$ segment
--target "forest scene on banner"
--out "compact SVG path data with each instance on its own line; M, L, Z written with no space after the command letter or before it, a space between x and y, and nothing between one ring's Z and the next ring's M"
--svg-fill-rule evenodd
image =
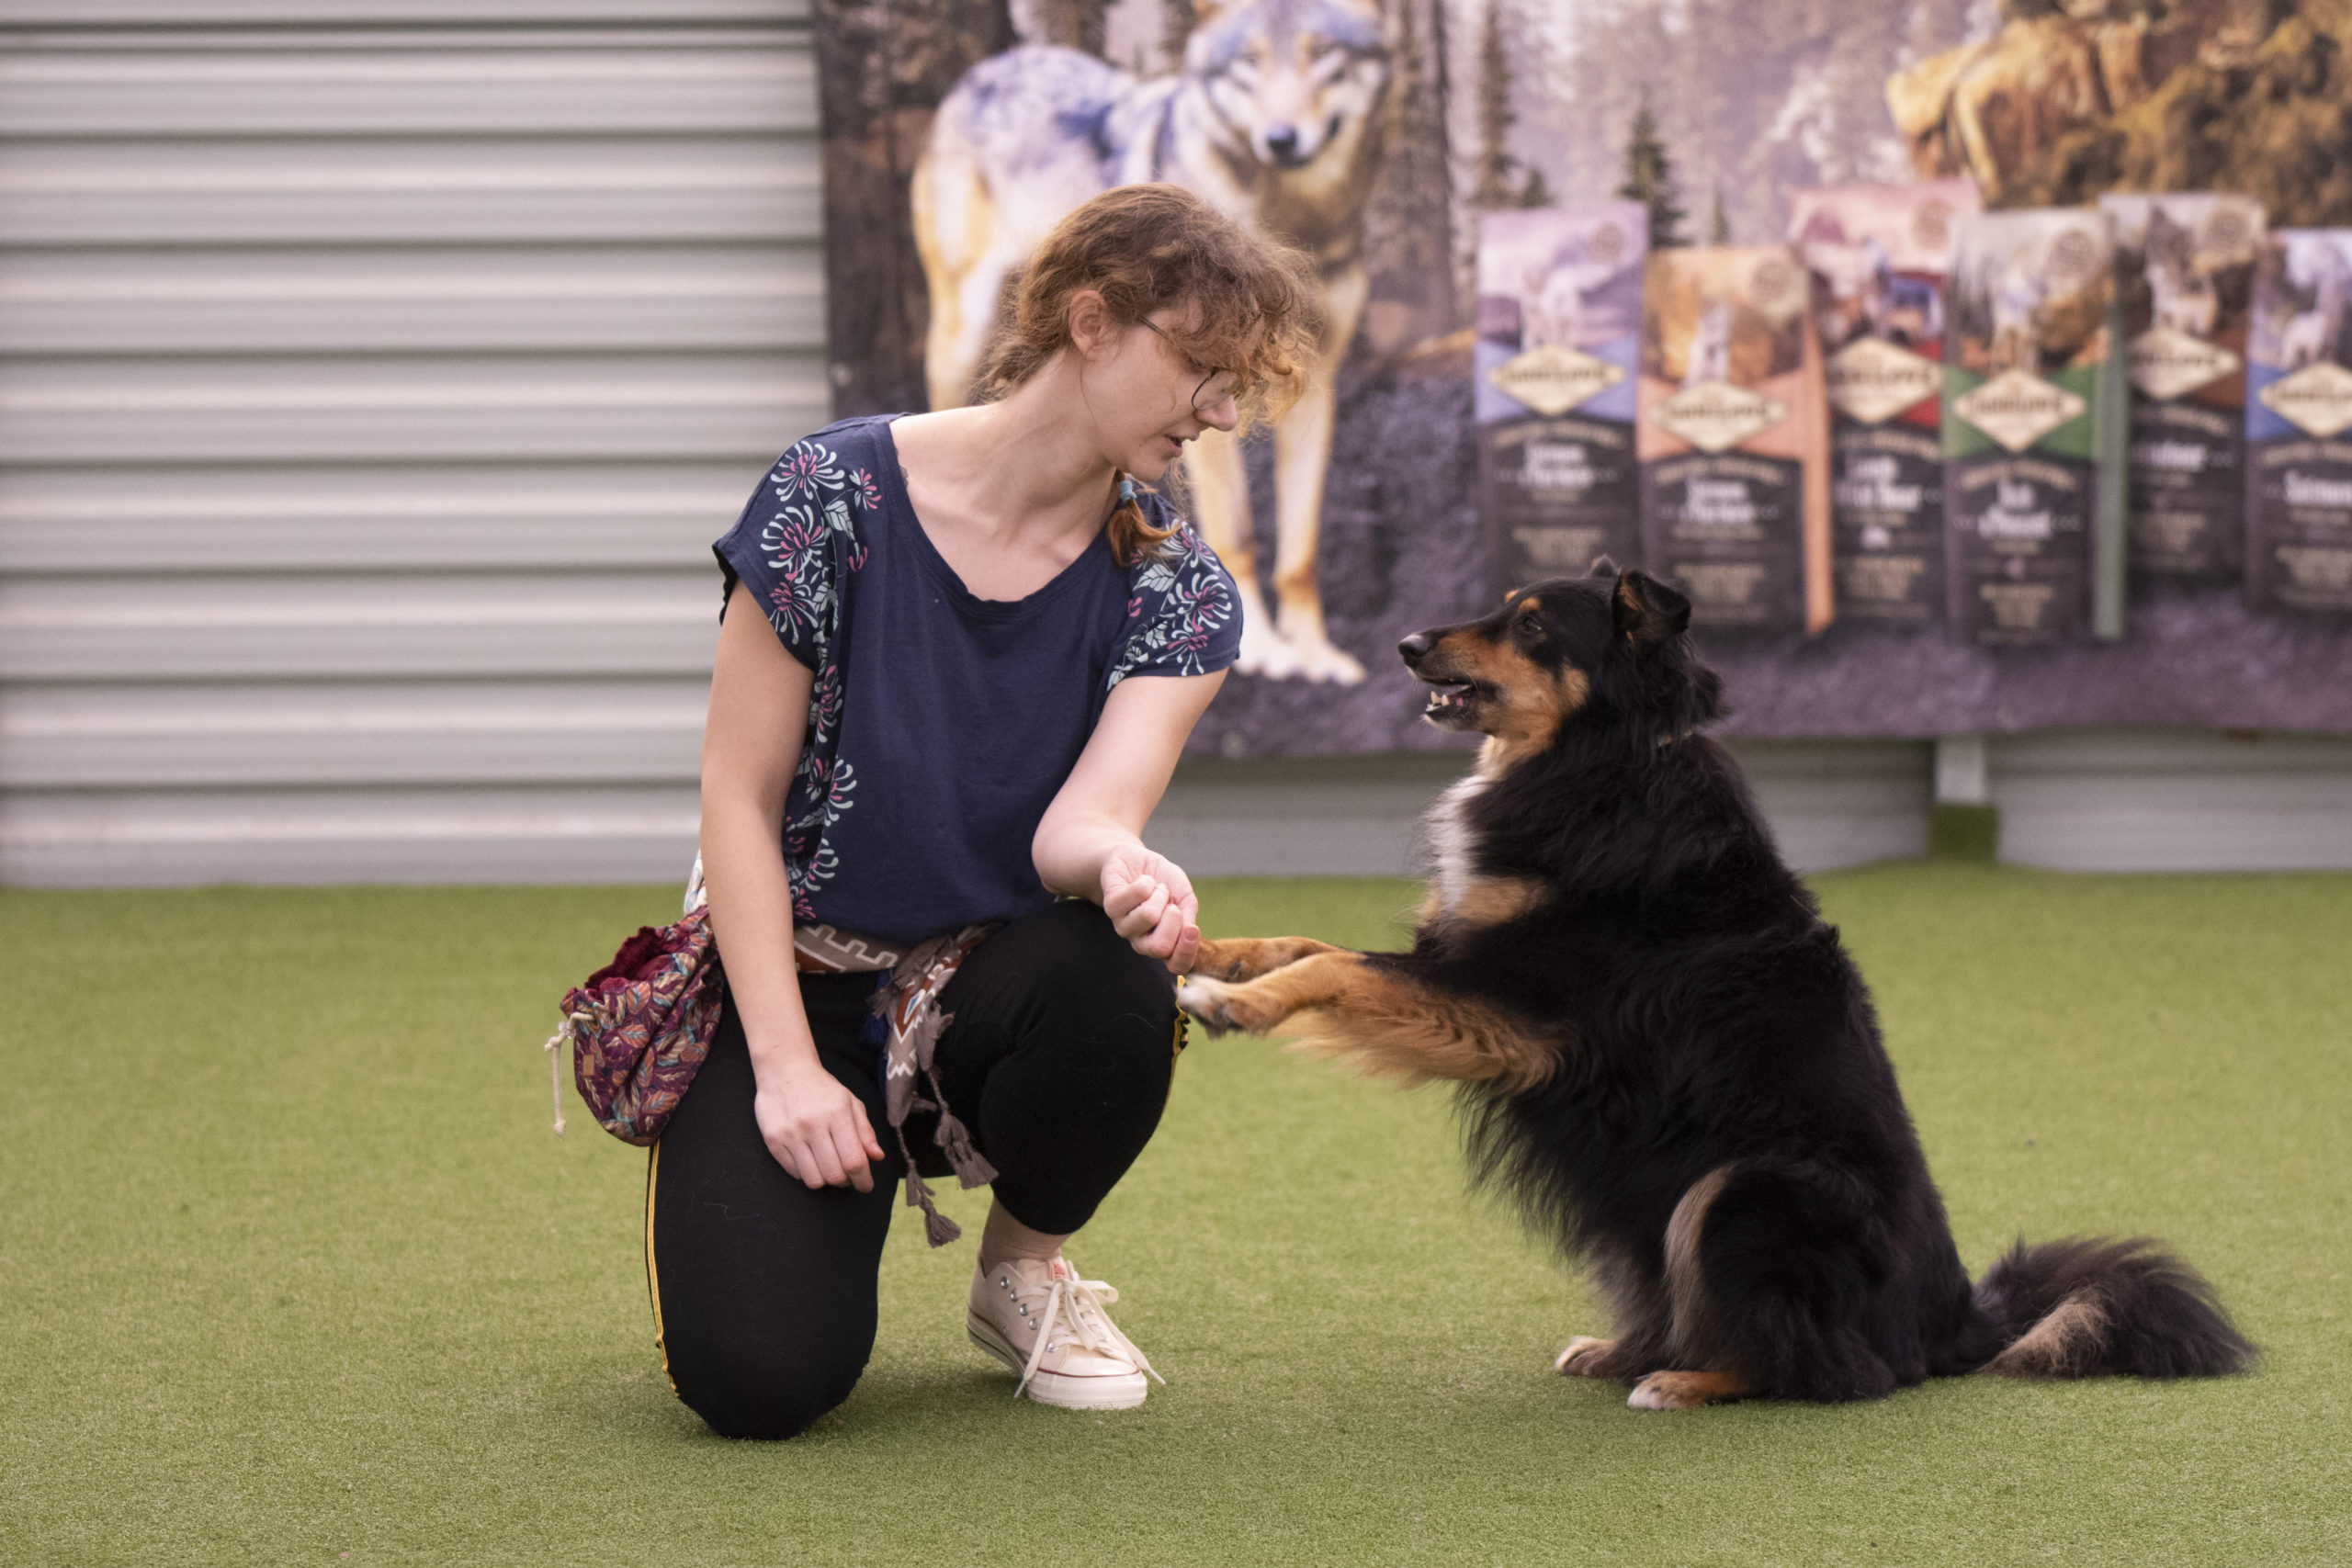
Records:
M1026 254L1069 208L1115 183L1169 179L1316 258L1331 330L1318 392L1247 444L1204 441L1169 488L1238 578L1248 632L1240 665L1193 740L1230 756L1438 747L1393 644L1408 631L1484 612L1513 580L1577 568L1587 547L1702 581L1702 648L1729 678L1736 733L1901 736L2109 722L2352 729L2352 421L2329 423L2352 389L2342 334L2341 250L2278 233L2352 227L2352 0L818 0L832 380L840 415L965 402ZM2086 208L2120 268L2108 318L2058 322L2079 297L2006 252L1978 304L2001 343L2065 339L2069 353L1988 369L1946 353L1943 267L1976 209ZM2190 209L2101 209L2109 192L2234 193L2252 200L2269 247L2254 265ZM1798 361L1751 367L1742 345L1763 319ZM1773 246L1808 285L1768 309L1752 283L1781 276ZM1709 293L1713 266L1749 292ZM2255 441L2223 428L2244 407Z

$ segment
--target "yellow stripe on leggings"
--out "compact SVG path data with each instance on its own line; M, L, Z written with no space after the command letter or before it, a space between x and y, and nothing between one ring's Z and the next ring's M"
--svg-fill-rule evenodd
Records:
M655 1330L656 1347L661 1355L663 1375L674 1396L678 1392L668 1363L655 1258L653 1225L655 1180L658 1175L660 1140L657 1136L649 1158L645 1222L645 1263Z

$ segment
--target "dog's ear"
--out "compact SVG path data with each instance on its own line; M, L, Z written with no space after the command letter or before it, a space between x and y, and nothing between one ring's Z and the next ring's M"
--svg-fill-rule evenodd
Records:
M1620 570L1611 558L1605 554L1595 558L1588 575L1591 579L1614 578L1619 575Z
M1614 628L1637 648L1654 647L1685 631L1690 620L1690 603L1686 597L1637 569L1620 575L1611 600Z

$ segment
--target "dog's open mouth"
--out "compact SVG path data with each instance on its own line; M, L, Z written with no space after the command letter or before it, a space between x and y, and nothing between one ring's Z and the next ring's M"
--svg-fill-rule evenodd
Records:
M1470 716L1480 701L1492 695L1492 689L1484 682L1471 680L1444 681L1430 679L1430 692L1422 716L1438 725L1461 722Z

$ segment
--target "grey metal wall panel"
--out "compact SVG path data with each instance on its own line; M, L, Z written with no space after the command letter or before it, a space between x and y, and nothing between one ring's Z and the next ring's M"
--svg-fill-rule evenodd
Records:
M389 48L365 39L306 48L270 47L272 39L98 39L31 49L0 62L0 136L29 138L414 136L422 125L443 136L565 135L597 137L792 132L814 133L815 98L809 57L750 47L727 50L709 39L673 32L561 49L542 35L478 36L461 49Z
M812 243L820 238L819 171L814 141L748 138L531 142L484 138L355 143L248 141L114 143L29 141L0 143L0 232L19 245L604 243L624 241Z
M340 465L333 468L192 467L0 468L0 573L108 573L170 570L198 574L413 570L422 563L446 570L535 571L560 561L568 569L701 569L718 524L737 514L756 478L740 458L705 464Z
M715 569L669 572L311 576L304 575L24 577L0 582L0 665L13 680L46 682L203 681L443 677L687 675L708 671L717 636L718 579Z
M35 5L0 0L0 880L51 884L660 877L681 875L695 841L695 772L719 586L708 552L775 451L826 418L814 90L800 5L495 0Z
M0 254L0 354L32 355L283 355L711 351L741 354L822 354L824 325L820 279L778 268L773 248L699 246L575 248L555 257L529 250L187 250L169 254L64 248Z
M78 787L138 790L379 785L650 784L694 787L707 685L697 676L674 680L490 681L465 682L299 681L216 687L192 704L186 684L18 685L0 690L0 790L56 790Z
M502 790L326 790L16 793L0 804L0 882L33 886L164 886L239 882L295 884L499 882L684 881L696 832L698 804L691 787L632 788L561 787Z
M828 403L820 358L803 355L601 357L482 356L271 359L16 359L0 386L0 465L409 462L557 459L594 461L729 458L755 464L825 421Z
M318 28L440 24L458 26L538 24L570 27L639 24L673 25L731 22L807 24L808 0L0 0L0 27L65 28L134 26L194 29L270 26Z

